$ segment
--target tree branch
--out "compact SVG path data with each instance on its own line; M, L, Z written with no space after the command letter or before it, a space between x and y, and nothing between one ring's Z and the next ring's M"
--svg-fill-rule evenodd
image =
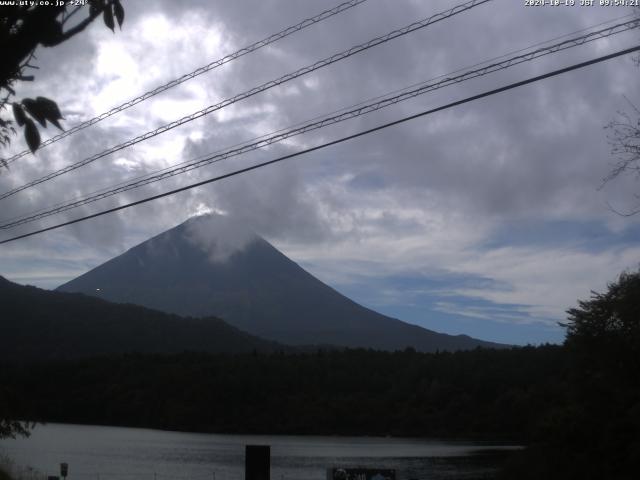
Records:
M62 42L67 40L77 34L81 32L99 16L103 12L105 8L111 6L111 2L108 3L100 7L94 12L89 14L90 15L77 25L63 33L53 43L47 46L55 46Z

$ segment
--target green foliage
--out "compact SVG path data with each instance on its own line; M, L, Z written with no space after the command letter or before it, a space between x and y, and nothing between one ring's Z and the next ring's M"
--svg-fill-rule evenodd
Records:
M629 356L628 360L640 359L640 292L640 272L624 272L617 281L609 285L606 293L593 292L590 301L578 301L579 307L568 310L567 337L567 343L578 350L593 352L618 359L625 355ZM621 369L629 370L632 365L620 364Z
M227 355L188 353L176 355L132 355L0 368L0 381L12 386L24 400L18 413L24 418L63 422L120 425L209 432L380 435L497 438L528 440L531 433L567 395L563 365L565 361L564 350L556 345L496 350L478 350L453 353L422 354L411 350L395 353L366 350L325 351L301 354L284 353Z
M40 146L41 140L39 132L32 119L26 119L24 123L24 133L27 144L32 153Z
M33 425L29 422L15 420L18 406L23 400L15 395L15 393L6 385L0 382L0 439L5 438L15 438L18 436L28 436L31 428Z
M60 110L55 102L45 97L37 97L36 99L26 98L22 100L21 104L15 103L12 104L13 113L17 124L24 127L24 134L26 142L33 154L40 147L41 140L39 132L33 121L34 118L42 127L47 127L47 120L61 130L63 130L58 120L63 119ZM27 114L32 117L28 119Z
M11 140L11 135L16 135L16 129L12 126L13 122L8 119L4 119L0 118L0 145L4 146L4 147L8 146ZM6 160L0 158L0 165L7 167Z
M516 348L500 350L482 349L453 353L383 352L368 350L319 350L313 353L259 353L256 349L237 355L182 353L173 355L135 354L33 364L0 364L0 385L12 390L12 400L4 417L0 406L0 417L80 423L122 425L208 432L334 434L501 438L526 442L529 448L514 457L504 473L504 478L533 479L635 479L640 468L640 272L624 273L602 293L597 293L568 311L566 345ZM59 332L65 318L78 318L77 299L82 298L91 320L86 322L94 328L103 308L134 308L137 316L150 311L137 307L117 306L81 296L49 293L56 304L38 303L43 297L39 289L16 286L6 281L0 299L15 319L28 303L48 319L48 330L41 323L38 332ZM125 333L138 338L153 334L151 345L176 335L177 330L163 331L162 322L153 321L154 329L146 324ZM115 325L125 310L114 310L104 318L107 325ZM0 334L3 339L17 326L29 321L24 317ZM102 345L114 340L103 332L96 333ZM74 348L82 349L87 337ZM55 312L55 317L46 317L46 312Z
M26 98L19 102L10 102L10 98L15 95L14 84L19 81L34 81L34 76L25 74L25 70L38 68L31 64L37 46L52 47L60 44L81 32L99 16L103 16L104 24L113 31L115 18L121 28L124 18L124 10L119 0L88 0L89 8L88 15L82 20L69 28L65 28L68 20L84 7L69 5L73 2L57 2L62 5L54 5L51 1L41 5L37 2L15 2L15 5L5 5L0 10L0 43L2 47L3 57L0 63L0 92L4 96L0 100L0 113L11 105L13 116L17 125L24 128L25 140L31 151L35 152L41 143L40 134L33 120L45 128L47 120L62 130L58 120L63 119L59 109L54 101L44 97ZM11 135L16 133L11 120L0 118L0 144L6 146L10 143Z
M22 422L17 420L13 420L5 418L0 418L0 438L15 438L18 436L29 436L30 430L30 424L27 422Z
M522 454L519 464L514 464L507 477L516 475L520 478L605 479L635 479L640 471L640 318L640 272L622 273L617 282L609 285L605 293L593 292L590 300L578 301L578 307L568 310L567 335L565 345L567 356L569 396L566 405L559 404L551 416L534 437L532 447ZM529 465L537 465L533 470Z
M0 277L0 303L2 307L0 361L14 359L22 361L45 361L130 352L165 353L176 353L188 350L215 352L250 352L255 349L269 351L283 346L258 338L236 329L217 318L184 318L128 304L117 304L84 295L48 291L32 287L17 285Z
M312 353L249 353L238 355L215 355L200 353L169 355L136 354L41 364L0 366L0 384L11 387L17 400L13 418L215 432L378 435L495 438L513 439L528 444L528 448L512 458L502 478L535 479L635 479L640 468L640 415L639 336L640 272L625 273L603 293L597 293L568 311L566 345L426 354L410 349L395 353L366 350L320 351Z
M609 130L608 139L611 149L612 156L617 159L604 181L609 182L623 175L630 175L637 180L639 178L640 166L640 109L635 105L629 101L632 113L623 111L618 113L616 119L611 121L605 128ZM640 209L637 204L632 210L625 213L616 212L624 216L630 216L640 213ZM637 56L636 61L640 67L640 56Z
M0 277L0 303L2 307L2 315L0 319L0 337L2 344L0 351L0 361L12 359L22 361L65 359L90 355L129 352L180 352L186 349L217 352L250 352L254 350L270 350L280 346L244 333L215 318L182 318L136 306L114 304L82 295L52 292L14 284ZM14 420L24 418L23 406L27 398L15 388L16 384L2 379L4 367L0 365L0 438L27 434L30 428L30 424ZM41 397L46 396L47 392L40 392Z

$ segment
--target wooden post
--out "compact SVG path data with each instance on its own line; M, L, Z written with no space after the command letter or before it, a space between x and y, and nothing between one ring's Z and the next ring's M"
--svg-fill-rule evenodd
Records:
M245 480L270 480L270 446L266 445L247 445L245 452Z

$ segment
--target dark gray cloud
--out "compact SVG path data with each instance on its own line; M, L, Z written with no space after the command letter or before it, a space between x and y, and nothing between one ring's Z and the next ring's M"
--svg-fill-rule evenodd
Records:
M225 214L266 237L296 259L313 266L322 278L336 285L411 271L487 277L511 289L451 287L452 293L525 309L527 317L556 318L579 296L603 285L624 267L632 267L638 251L620 235L638 226L639 217L622 220L607 208L607 200L622 206L637 191L638 183L625 179L598 191L611 162L604 125L627 104L624 96L638 100L638 70L627 56L395 127L374 135L131 210L101 218L0 250L0 267L8 276L46 285L107 258L195 214L213 211ZM187 160L370 98L629 13L624 9L599 7L527 8L520 2L498 0L283 85L2 202L2 218L9 218ZM46 94L59 102L71 125L335 4L284 1L236 2L188 1L129 2L124 29L113 34L99 24L60 47L39 52L37 81L21 86L20 95ZM2 192L194 111L368 39L455 5L449 1L424 2L371 0L365 4L189 82L19 162L0 177ZM21 232L135 200L347 134L552 69L626 47L640 38L634 31L417 98L384 111L294 139L261 152L235 158L16 230ZM511 222L551 222L593 222L603 225L608 237L600 251L583 251L570 242L562 246L510 245L503 227ZM500 230L501 248L485 248ZM450 312L457 307L440 299ZM23 144L17 139L12 148L16 152Z

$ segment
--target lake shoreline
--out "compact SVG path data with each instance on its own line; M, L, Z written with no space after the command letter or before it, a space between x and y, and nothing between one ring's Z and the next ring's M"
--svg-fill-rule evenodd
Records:
M508 436L493 435L441 436L397 435L389 434L385 435L345 433L341 432L324 432L320 433L306 432L283 432L273 433L261 431L242 431L238 430L220 431L192 430L180 430L150 426L126 424L86 423L74 421L58 421L28 420L36 423L36 427L50 425L59 425L97 427L130 428L171 433L186 434L219 435L239 435L285 437L289 436L304 437L325 437L348 438L377 439L405 439L429 441L439 441L464 443L468 442L481 443L509 444L521 448L527 447L521 439Z
M37 427L30 438L0 442L0 452L10 456L19 465L28 465L45 474L54 474L60 462L68 462L74 480L95 480L99 474L100 480L126 480L125 475L135 474L141 479L152 480L153 473L167 477L194 478L215 475L216 480L234 480L243 478L244 449L247 444L266 444L271 446L273 478L282 479L304 478L324 480L327 468L342 466L367 466L396 469L399 473L398 480L413 478L450 478L451 472L497 472L498 466L517 446L501 444L497 442L445 441L432 439L377 437L207 434L105 426L48 423Z

